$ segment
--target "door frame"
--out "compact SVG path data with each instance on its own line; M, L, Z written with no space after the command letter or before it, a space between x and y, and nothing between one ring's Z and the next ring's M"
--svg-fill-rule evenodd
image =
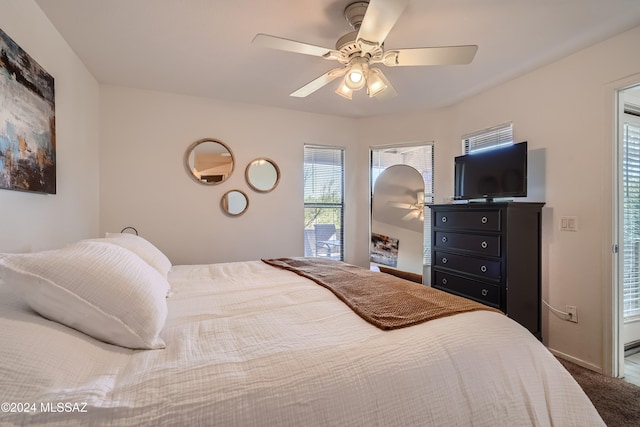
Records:
M611 208L605 210L605 221L611 226L603 228L603 276L604 282L610 285L603 287L603 334L602 341L603 345L602 364L603 374L614 377L622 377L624 373L624 344L622 340L623 304L623 271L621 267L622 259L620 252L622 232L622 209L620 205L622 187L621 182L622 162L619 140L621 133L621 115L624 111L624 104L622 99L621 92L627 89L640 84L640 73L606 84L606 111L611 112L607 116L605 140L611 141L610 157L603 160L607 162L605 170L611 169L610 198L604 202Z

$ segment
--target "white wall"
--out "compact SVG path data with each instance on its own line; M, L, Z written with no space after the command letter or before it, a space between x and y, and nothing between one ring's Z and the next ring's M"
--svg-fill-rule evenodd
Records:
M544 195L546 203L543 214L543 297L555 307L564 308L567 304L577 306L579 324L562 321L543 308L543 335L545 344L557 352L597 369L603 366L603 296L611 285L610 247L612 198L612 153L614 141L611 132L612 96L614 82L640 72L640 57L635 54L640 43L640 27L545 67L440 111L417 112L404 117L389 117L360 120L362 146L417 139L435 140L436 202L441 202L453 192L453 156L461 154L460 142L462 134L506 122L513 122L516 141L527 140L545 174L534 181L547 187L530 189L534 197ZM559 231L559 218L566 215L578 216L579 229L576 233Z
M98 84L34 2L30 0L3 0L0 4L0 28L48 72L55 80L57 195L46 195L0 189L0 252L22 252L53 248L83 238L97 236L99 212L98 183L99 179L98 162Z
M225 103L213 100L117 87L103 86L101 90L101 142L100 149L101 179L101 232L121 230L124 226L133 226L145 237L165 252L174 264L185 264L253 260L264 257L303 256L303 147L305 143L346 147L346 170L357 171L356 134L352 120L265 107ZM183 163L185 151L193 141L206 137L219 139L229 146L235 158L235 168L230 178L219 185L211 186L201 185L188 176ZM346 173L346 260L366 266L368 239L359 247L354 243L358 239L355 222L367 223L366 191L361 195L357 174ZM273 192L258 193L250 189L244 180L244 170L250 161L263 156L274 160L281 170L281 181ZM225 191L238 188L248 194L249 209L239 217L228 217L220 210L220 200ZM364 207L353 202L364 198Z

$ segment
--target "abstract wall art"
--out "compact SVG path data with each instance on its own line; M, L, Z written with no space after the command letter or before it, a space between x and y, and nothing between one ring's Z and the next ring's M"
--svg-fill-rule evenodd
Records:
M56 194L56 158L54 78L49 74L5 33L0 29L0 188L5 189L52 194Z

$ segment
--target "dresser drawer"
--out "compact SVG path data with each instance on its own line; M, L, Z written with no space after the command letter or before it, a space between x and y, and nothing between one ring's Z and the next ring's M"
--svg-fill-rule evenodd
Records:
M501 276L501 265L500 261L496 261L453 254L441 251L435 251L435 257L434 262L435 266L455 270L489 279L500 280Z
M467 297L494 307L500 308L501 291L500 286L481 282L445 273L440 271L435 271L435 282L431 285L435 288Z
M445 228L457 228L470 229L482 231L500 231L500 210L494 210L487 211L479 210L453 211L436 211L434 218L434 227Z
M476 252L479 254L500 257L500 236L470 234L458 233L447 231L436 231L434 244L438 247L449 249L456 249Z

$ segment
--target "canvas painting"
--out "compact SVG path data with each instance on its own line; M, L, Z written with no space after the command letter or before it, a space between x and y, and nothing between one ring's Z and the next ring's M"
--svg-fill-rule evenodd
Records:
M4 32L0 29L0 188L5 189L56 194L56 164L54 79Z
M382 265L393 267L397 267L399 239L375 233L371 233L371 237L372 247L369 261Z

